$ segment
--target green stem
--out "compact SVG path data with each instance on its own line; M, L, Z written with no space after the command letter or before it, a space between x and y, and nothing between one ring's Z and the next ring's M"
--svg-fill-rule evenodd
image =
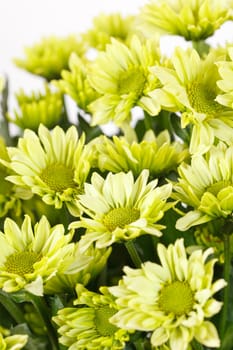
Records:
M230 281L231 260L230 247L230 235L228 234L224 234L224 266L223 277L227 283L226 287L224 288L223 295L223 306L220 321L220 328L219 326L220 331L220 335L221 339L223 339L225 331L226 331L226 327L228 312L229 301Z
M141 259L132 240L130 240L125 243L125 246L136 268L140 268L142 263Z
M25 320L23 312L21 310L17 304L12 300L8 294L2 291L0 291L0 302L3 306L8 312L11 316L18 324L25 323Z
M192 342L192 349L195 350L203 350L203 345L198 342L194 339Z
M48 336L51 346L51 350L58 350L59 348L56 332L51 322L51 319L49 310L46 304L44 299L42 297L36 296L31 294L31 296L30 298L32 303L37 311L40 315L43 320L46 327L47 328Z

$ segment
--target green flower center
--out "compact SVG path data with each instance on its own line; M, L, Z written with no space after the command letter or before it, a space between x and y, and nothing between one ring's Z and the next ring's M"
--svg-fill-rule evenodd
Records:
M101 336L112 336L118 329L117 327L109 322L109 318L113 316L116 312L116 310L112 309L107 306L101 308L95 309L95 320L96 328L98 332Z
M47 166L42 172L40 176L41 179L47 184L49 188L57 192L61 192L69 188L71 188L75 187L75 183L73 179L74 177L74 173L73 169L68 168L62 164L53 164L48 166Z
M104 225L108 228L108 230L112 232L113 231L118 227L123 228L127 225L137 220L140 216L140 212L138 209L132 208L115 208L108 212L109 213L104 216L103 221Z
M9 273L12 273L17 274L21 276L23 276L26 274L35 272L34 271L33 264L38 261L40 260L40 255L34 252L29 252L25 251L27 252L18 252L11 255L7 257L7 259L5 263L5 271Z
M223 109L225 108L215 101L214 101L216 97L216 93L213 88L213 90L210 89L212 88L201 83L196 82L192 82L191 84L187 86L187 93L189 101L194 110L199 113L210 114L216 113L225 110Z
M146 81L146 80L145 76L138 66L137 68L133 68L123 72L122 73L119 79L118 84L118 93L121 95L125 94L129 94L131 92L135 92L137 96L141 95L145 85Z
M166 313L174 313L177 317L182 315L187 314L191 311L193 307L194 301L193 293L188 283L186 282L176 281L172 283L163 287L160 293L159 301L158 302L160 309Z
M213 184L206 188L206 192L207 191L211 193L216 196L219 192L220 191L226 187L231 186L232 184L231 182L226 180L223 180Z

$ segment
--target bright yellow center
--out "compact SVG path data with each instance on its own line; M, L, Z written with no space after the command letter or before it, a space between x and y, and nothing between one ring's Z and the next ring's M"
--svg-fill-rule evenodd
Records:
M123 72L122 72L118 82L118 93L121 95L125 94L129 94L131 92L135 92L137 96L141 95L145 85L146 81L145 75L143 73L138 66L136 69L135 67Z
M210 114L214 114L216 113L224 110L224 107L219 104L215 101L214 101L216 97L216 92L210 87L198 82L192 82L191 84L187 86L187 92L189 101L194 110L199 113Z
M113 325L109 322L109 318L113 316L116 312L116 310L112 309L107 306L101 308L95 309L95 320L96 328L98 332L101 336L112 336L118 329L117 327Z
M185 282L176 281L172 283L163 287L160 293L160 296L158 302L160 309L166 313L173 313L177 316L179 316L187 314L191 311L193 307L194 301L193 293L188 283Z
M34 271L33 264L38 261L40 260L40 255L34 252L30 252L27 251L23 252L18 252L8 256L4 266L6 272L11 273L17 274L21 276L23 276L26 274L35 272Z
M132 208L115 208L108 212L109 213L104 216L103 221L104 225L108 228L108 230L112 232L113 231L118 227L123 228L127 225L137 220L140 216L140 212L138 209Z
M73 169L67 168L65 165L57 163L59 164L53 164L46 167L42 172L40 176L41 179L47 184L49 188L57 192L61 192L69 188L71 188L75 187L75 183L73 179L74 177L74 173Z
M231 186L232 184L231 182L226 180L223 180L213 184L206 188L206 192L207 191L211 193L216 196L219 192L220 191L226 187Z

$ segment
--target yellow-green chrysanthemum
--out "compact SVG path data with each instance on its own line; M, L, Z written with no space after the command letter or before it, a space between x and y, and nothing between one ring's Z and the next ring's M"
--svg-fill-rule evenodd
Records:
M15 59L14 61L17 66L26 70L32 73L43 77L49 81L53 79L59 79L62 69L68 69L68 64L69 58L72 52L74 52L82 56L86 51L86 45L81 39L74 36L70 36L63 38L52 36L44 38L36 44L30 47L25 48L25 59Z
M127 172L131 170L135 176L139 175L143 169L149 169L150 175L153 178L161 176L168 173L176 168L188 155L188 150L184 145L177 141L171 142L170 136L167 130L163 131L156 137L152 130L148 130L145 134L142 141L140 142L135 141L129 142L126 137L113 136L113 139L111 140L105 136L101 136L96 140L95 144L97 151L98 166L102 172L106 170L115 173L122 171Z
M152 0L143 7L139 16L139 26L146 35L153 35L157 31L167 34L179 35L184 37L187 40L191 40L196 41L203 40L214 34L215 30L219 28L222 24L231 18L232 12L230 7L229 0L156 0Z
M80 108L86 112L89 112L88 105L99 97L100 95L96 90L92 88L87 78L88 65L91 63L83 60L74 53L70 55L69 64L69 70L62 70L61 75L62 79L58 81L57 80L53 81L54 85L55 85L64 93L69 95L73 100L77 102L79 108Z
M78 305L78 308L66 308L59 310L57 315L52 320L59 326L58 331L61 335L59 339L60 343L68 347L69 350L120 350L125 348L125 344L129 339L130 332L120 329L109 322L109 318L117 312L117 309L112 296L108 291L106 287L101 287L100 290L101 294L94 293L89 291L79 284L77 284L76 291L78 295L78 299L74 301L74 305Z
M10 159L8 166L17 174L6 177L8 180L19 186L31 189L32 193L38 194L46 204L55 206L58 210L65 203L69 211L74 215L79 215L79 211L77 207L78 198L90 169L90 156L86 150L84 144L85 139L84 134L79 138L75 126L71 126L66 132L58 126L51 131L41 124L38 130L38 135L33 131L26 129L22 138L20 138L17 147L8 147L8 152Z
M14 117L8 116L8 120L23 129L29 128L37 132L40 123L44 124L46 127L50 128L54 127L58 123L61 118L63 110L63 98L61 92L55 91L53 92L46 84L45 89L45 93L40 93L33 92L29 95L26 95L23 90L16 94L17 104L18 102L19 111L15 110L14 113Z
M3 350L19 350L23 348L26 344L28 340L28 335L24 334L17 334L11 335L10 331L1 327L0 328L0 349Z
M190 152L194 153L207 151L216 138L229 143L233 143L233 136L232 132L233 122L233 111L217 102L216 98L219 93L219 89L216 83L220 78L218 70L215 63L219 60L225 58L221 51L212 51L202 60L195 49L191 49L184 50L178 47L175 51L171 60L173 64L173 68L167 68L158 66L151 68L161 81L163 87L154 91L153 97L159 100L164 109L182 113L181 119L183 128L189 123L193 124L192 135L190 145Z
M229 60L222 61L217 63L218 68L220 76L221 76L221 80L218 81L217 84L221 91L220 91L218 97L217 95L216 101L221 104L228 107L233 108L233 85L232 81L233 77L233 47L231 46L227 48L227 52L229 57Z
M30 190L26 191L6 180L6 177L11 174L8 168L1 164L0 165L0 217L4 217L8 214L11 218L19 218L22 213L22 200L29 200L32 195ZM9 158L4 140L0 136L0 159L9 162Z
M112 14L101 14L93 19L93 24L92 28L83 34L83 39L88 42L89 46L97 49L98 50L105 50L107 44L111 42L111 38L115 38L123 42L127 42L128 39L132 32L135 28L134 22L135 16L128 16L124 17L119 13L114 13Z
M189 344L194 338L200 343L208 347L219 347L220 343L217 331L213 323L207 320L220 311L222 303L212 298L215 293L226 285L226 282L222 279L213 282L213 278L215 259L209 259L212 252L211 248L202 253L201 249L194 251L188 258L186 254L183 239L178 239L173 246L171 243L167 248L159 243L157 249L161 265L155 263L149 262L144 263L140 269L134 269L127 267L124 268L125 275L119 282L118 286L109 287L110 292L116 297L116 304L120 310L110 318L110 322L123 329L153 332L151 336L151 342L153 346L159 346L168 342L170 350L187 350Z
M220 217L225 218L232 215L233 209L233 146L227 146L220 142L217 146L212 146L208 153L204 155L195 155L192 159L190 165L184 163L178 167L179 176L178 181L174 186L174 193L173 197L194 208L194 210L190 211L177 221L177 228L182 231L187 229L192 226L204 223Z
M91 179L91 183L85 183L84 190L84 194L80 195L80 204L83 211L86 215L81 217L81 221L74 222L69 225L73 228L82 227L87 229L85 234L81 237L80 244L84 249L89 246L92 242L96 242L97 249L109 246L115 242L130 240L144 234L150 234L158 236L162 235L160 230L165 227L157 223L163 216L165 211L169 209L174 204L166 202L170 195L172 188L170 183L156 188L157 183L157 179L148 183L149 171L144 169L135 181L132 172L125 173L121 172L116 174L108 173L106 179L102 178L98 173L94 173Z
M159 46L157 41L153 40L149 40L141 41L137 36L133 36L128 46L125 44L113 38L111 44L107 45L106 51L100 53L91 67L90 72L88 77L91 84L102 96L90 104L89 108L93 115L92 125L108 123L112 119L117 125L121 125L125 120L129 120L131 116L131 109L135 106L139 106L146 110L150 115L157 115L160 110L160 106L159 101L151 99L150 92L156 88L158 84L158 80L154 74L150 72L149 67L159 63L160 59Z
M63 259L74 251L73 244L69 243L72 238L72 232L65 234L63 225L57 225L52 228L44 215L41 220L32 227L30 216L26 216L21 227L8 217L4 223L4 232L0 232L0 244L2 251L0 258L0 288L7 293L15 292L23 289L37 295L43 295L43 284L56 273Z
M80 284L86 285L98 275L102 270L106 264L109 256L111 252L111 248L105 249L97 249L92 245L88 247L85 251L81 251L79 246L79 242L76 242L73 254L66 259L61 263L55 276L48 280L44 288L46 294L61 293L66 293L73 292L77 283L82 283Z

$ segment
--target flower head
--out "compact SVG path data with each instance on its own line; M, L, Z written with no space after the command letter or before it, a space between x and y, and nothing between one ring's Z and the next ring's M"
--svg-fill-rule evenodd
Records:
M62 96L60 92L52 92L50 88L46 84L45 89L45 93L40 93L32 92L31 95L26 95L22 89L17 95L16 93L17 104L18 102L19 112L15 109L14 114L15 114L13 118L8 114L8 120L23 129L28 128L37 131L40 124L43 123L46 127L51 128L55 126L60 120L62 115L63 109L63 100Z
M86 183L84 187L84 192L80 197L80 204L85 215L82 216L80 221L70 223L71 228L83 227L87 229L86 233L81 237L80 244L84 248L88 246L93 242L96 242L97 249L109 246L115 242L130 240L135 238L143 234L150 234L158 236L162 234L160 231L164 226L157 223L163 216L165 211L169 209L173 204L166 202L171 193L171 184L167 184L156 188L157 180L152 181L147 184L149 174L148 170L143 170L135 182L132 172L125 173L121 172L116 174L109 173L105 179L95 172L92 176L91 183Z
M72 233L65 234L63 225L57 225L52 228L44 215L41 220L32 227L30 216L26 216L21 227L8 217L4 224L4 232L0 232L0 240L2 251L0 259L0 287L7 293L15 292L23 289L37 295L43 295L43 284L56 273L62 260L73 251L73 244L69 243L72 238Z
M87 152L84 145L84 133L79 140L77 131L75 127L71 126L66 132L58 126L51 131L41 124L38 130L38 135L33 131L26 129L23 136L19 141L17 147L8 147L8 151L10 159L9 166L17 175L7 176L8 180L20 186L25 187L41 197L46 204L54 206L59 209L65 203L70 212L74 215L79 215L77 204L78 198L90 169L90 156Z
M174 193L173 198L177 199L194 208L194 210L190 211L177 221L177 228L180 230L185 230L192 226L200 224L219 218L226 218L232 214L233 210L233 146L227 147L224 143L220 143L216 146L212 146L208 153L204 155L196 155L192 158L190 166L185 163L180 165L178 169L179 176L178 181L174 186Z
M72 51L82 56L86 50L86 46L82 40L73 36L69 36L64 38L60 38L53 36L44 38L39 42L31 47L25 48L25 59L15 59L14 61L18 67L22 68L32 73L43 77L49 81L53 79L59 79L62 69L68 69L68 61Z
M232 15L229 4L229 0L224 0L220 1L216 0L158 0L152 0L142 8L139 18L139 25L143 32L148 35L154 35L154 32L159 31L163 33L183 36L187 40L192 40L194 41L203 40L214 34L215 30L219 28L223 23L230 19Z
M107 44L111 42L111 38L114 38L123 42L127 42L131 33L135 27L134 24L134 16L128 16L124 17L119 13L115 13L111 14L101 14L93 19L93 27L83 34L83 39L88 42L89 46L98 50L105 50Z
M131 171L133 172L134 176L138 176L143 169L149 169L150 175L152 178L159 177L168 173L176 168L188 155L188 150L184 145L177 141L171 142L170 136L167 130L163 131L156 137L152 130L148 130L145 134L141 142L137 142L137 140L130 142L124 137L113 136L113 139L111 140L105 136L100 136L98 141L97 139L95 143L97 151L98 166L102 172L106 170L115 173L122 171L126 172Z
M88 105L99 97L100 94L91 86L89 82L87 77L88 67L90 64L90 62L83 60L77 55L74 53L70 55L69 64L69 70L62 70L61 75L62 79L58 80L54 80L53 83L57 87L64 93L68 94L77 104L79 108L80 108L86 112L89 112Z
M207 151L216 138L224 141L230 144L233 140L232 134L233 116L233 111L217 102L216 98L219 93L219 89L217 83L220 77L217 67L215 63L222 58L225 57L221 50L212 51L202 60L195 49L191 49L184 50L178 47L174 53L172 58L173 68L167 68L158 66L151 68L160 80L163 87L154 91L153 98L159 99L162 106L166 109L182 113L181 118L182 128L192 123L193 127L190 148L190 153L202 153Z
M110 322L123 329L147 331L153 332L151 338L151 342L153 346L159 346L168 343L171 350L187 350L189 344L194 338L202 344L208 347L218 347L220 343L216 328L210 321L206 320L219 312L222 304L213 298L213 294L226 285L225 281L222 279L213 282L213 276L215 259L209 259L212 252L210 248L204 252L197 250L187 257L184 246L183 239L178 239L173 246L171 243L167 248L159 243L157 249L161 265L155 263L149 262L144 263L140 269L134 269L127 267L124 268L125 275L119 282L118 286L109 287L109 291L116 297L116 303L119 309L117 313L110 318Z
M160 60L160 56L158 47L158 43L154 40L149 40L141 41L137 36L133 36L128 45L112 38L111 44L107 45L106 51L100 53L91 67L89 76L88 77L91 84L101 95L97 100L90 104L89 108L93 115L92 125L99 124L103 124L113 120L117 125L121 125L125 120L129 120L131 116L131 109L137 105L147 110L149 114L156 115L160 109L159 101L151 100L150 93L158 84L157 78L150 72L149 67L157 64Z
M219 73L221 78L217 83L217 84L220 89L218 96L216 97L216 101L221 104L227 107L229 107L233 109L233 86L232 82L233 76L233 48L232 46L228 46L227 51L229 58L222 61L216 63L218 68Z
M1 327L0 328L0 349L5 350L18 350L23 349L26 344L28 340L28 335L24 334L15 334L11 335L10 331Z
M53 319L55 323L59 326L58 331L61 335L59 339L60 343L68 347L69 350L75 349L80 350L117 350L124 349L126 343L129 339L130 332L120 329L109 322L109 318L117 312L117 309L112 296L108 291L106 287L100 287L101 295L87 290L82 285L77 284L76 290L79 298L73 302L80 307L76 308L66 308L59 310L57 315Z

